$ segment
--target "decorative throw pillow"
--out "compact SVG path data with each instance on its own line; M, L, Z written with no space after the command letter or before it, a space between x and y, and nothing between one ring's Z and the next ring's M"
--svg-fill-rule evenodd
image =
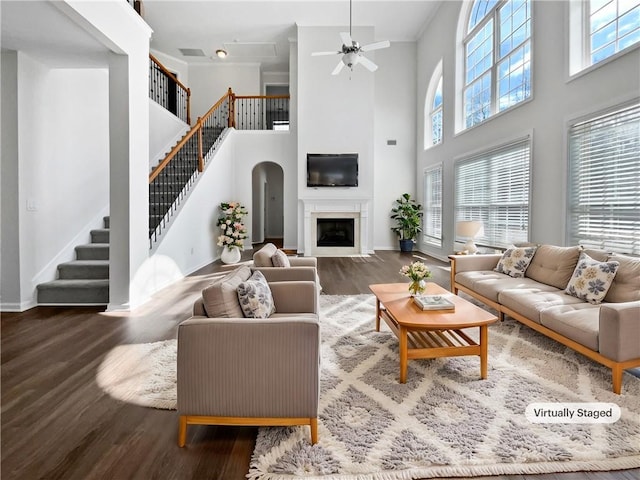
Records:
M600 262L593 259L583 252L581 254L572 276L565 290L565 293L593 304L600 304L605 297L612 283L619 266L619 262L615 261Z
M284 267L289 268L291 265L289 260L286 254L281 250L276 250L271 258L272 265L275 267Z
M519 278L524 277L525 272L531 261L536 251L537 247L533 246L534 247L510 248L505 251L494 270L500 273L503 273L515 278Z
M250 318L268 318L271 314L275 312L275 306L272 294L266 279L260 271L255 271L251 277L247 281L240 284L237 289L237 294L240 305L245 317Z

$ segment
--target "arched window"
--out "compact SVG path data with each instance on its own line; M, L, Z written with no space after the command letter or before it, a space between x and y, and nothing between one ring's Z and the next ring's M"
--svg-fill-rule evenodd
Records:
M427 91L424 112L425 121L424 124L424 148L425 150L434 145L441 144L443 137L443 117L442 68L442 60L440 60L433 73Z
M570 74L574 74L589 67L629 49L633 46L640 44L640 0L592 0L583 2L571 2L570 7L571 40L570 51Z
M476 125L492 115L528 99L531 93L531 0L476 0L471 7L461 9L461 15L467 15L463 39L464 77L462 92L463 129Z

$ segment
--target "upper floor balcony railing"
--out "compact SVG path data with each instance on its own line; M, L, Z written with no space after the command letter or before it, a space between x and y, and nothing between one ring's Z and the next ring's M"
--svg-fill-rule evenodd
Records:
M190 125L191 121L190 114L190 89L185 86L177 79L175 75L164 67L154 56L150 54L149 71L149 97L156 102L185 122Z

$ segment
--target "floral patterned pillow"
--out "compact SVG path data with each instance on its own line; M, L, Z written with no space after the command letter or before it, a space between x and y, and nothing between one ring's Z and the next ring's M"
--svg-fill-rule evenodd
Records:
M612 283L619 266L619 262L615 261L600 262L593 259L583 252L582 252L579 259L572 276L565 290L565 293L593 304L598 304L602 302L606 295Z
M260 271L255 271L251 277L247 281L240 284L237 289L238 300L245 317L250 318L267 318L275 312L275 305L271 291L266 279Z
M536 251L537 247L533 246L531 247L514 247L506 250L494 270L500 273L503 273L515 278L519 278L524 277L525 272L531 261Z

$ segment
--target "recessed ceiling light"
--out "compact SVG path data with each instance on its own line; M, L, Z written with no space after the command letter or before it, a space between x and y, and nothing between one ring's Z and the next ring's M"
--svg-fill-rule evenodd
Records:
M223 49L218 49L217 51L216 49L216 54L219 58L223 59L227 57L227 51L226 51Z

